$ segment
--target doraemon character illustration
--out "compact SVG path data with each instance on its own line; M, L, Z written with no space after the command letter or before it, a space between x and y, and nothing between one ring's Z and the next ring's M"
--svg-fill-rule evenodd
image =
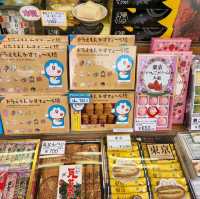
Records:
M118 81L121 82L130 82L131 76L131 71L133 67L134 62L132 57L128 55L122 55L117 59L115 69L117 73L118 77Z
M48 111L48 117L52 122L52 128L64 128L64 118L66 114L66 110L63 106L59 105L54 105L50 107Z
M46 77L48 78L49 82L49 87L62 87L62 75L64 71L64 67L62 63L60 61L56 60L49 60L44 66L44 72Z
M132 107L131 103L127 100L121 100L119 101L115 104L114 113L117 117L116 123L119 124L127 124L128 122L129 117L129 113Z

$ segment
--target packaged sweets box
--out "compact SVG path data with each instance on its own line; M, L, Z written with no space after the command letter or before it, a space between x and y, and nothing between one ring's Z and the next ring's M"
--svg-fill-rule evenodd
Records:
M164 7L165 8L160 7L162 8L147 9L127 8L121 9L120 7L119 9L117 8L113 9L112 20L112 26L118 25L143 26L155 26L155 27L160 24L166 27L173 27L174 22L176 18L177 12L177 10L171 10L170 8Z
M166 130L171 128L172 124L173 99L175 86L174 85L176 77L178 58L176 55L147 54L146 54L139 54L138 57L137 82L136 91L136 96L135 119L135 131L147 131Z
M127 140L118 140L119 146L126 146L130 144L132 148L125 148L111 149L107 147L108 165L109 179L110 183L109 196L112 198L120 199L137 198L147 199L148 198L164 198L170 195L172 199L180 197L190 199L192 198L189 192L189 188L176 152L173 142L166 137L159 138L155 138L151 137L147 138L139 138L140 142L134 139L128 144ZM119 135L118 138L123 136L124 135Z
M123 46L121 45L134 46L135 44L135 36L133 35L69 35L69 41L70 45L89 45L110 46Z
M2 100L0 104L1 116L2 121L3 125L4 134L7 135L30 134L38 134L65 133L69 132L69 116L68 103L67 96L51 95L53 96L39 96L33 95L35 96L19 95L7 95Z
M111 34L120 35L135 35L136 41L147 41L151 40L152 37L156 37L167 38L171 37L172 33L173 33L173 29L172 27L168 27L168 28L159 24L156 24L156 26L149 26L143 27L139 26L121 25L113 25L111 28Z
M105 46L83 45L79 45L75 46L71 45L69 47L69 57L70 79L70 89L73 90L122 90L120 89L129 90L134 90L135 86L135 80L136 58L136 46L123 46L113 47Z
M197 55L193 56L192 65L190 76L190 78L189 82L190 82L188 90L189 92L187 101L186 114L186 119L188 127L191 130L200 130L200 124L199 126L200 116L200 77L200 57Z
M69 93L69 99L71 114L71 125L72 131L90 131L111 130L114 128L132 128L133 122L134 98L134 92L119 91L121 92L101 92L79 93Z
M35 190L34 190L36 179L36 170L39 148L40 140L27 140L0 140L0 147L1 153L0 151L1 179L1 194L5 199L18 197L22 199L29 199L34 197Z
M145 9L146 8L158 8L164 6L164 5L168 7L168 8L177 9L178 9L180 4L180 0L175 1L171 0L148 0L140 1L124 0L114 0L113 2L113 6L115 7L122 8L120 7L125 8L130 7L137 8L141 8Z
M70 142L65 140L65 149L63 154L58 156L53 156L49 157L47 153L46 155L40 153L38 179L38 186L37 199L49 199L76 198L72 196L75 196L82 198L91 198L102 199L106 198L107 187L105 185L106 181L105 179L106 175L105 164L104 148L103 144L101 140L86 140L78 141L72 140ZM71 188L68 186L69 182L73 182ZM76 182L76 179L78 179L78 186L75 186ZM73 176L78 176L78 178L72 178ZM72 192L69 190L73 190Z
M25 49L2 49L0 54L1 62L0 88L0 94L3 95L7 93L60 93L66 93L68 89L67 73L67 55L66 50L54 50L42 49L38 50L34 49L31 50L23 48ZM45 47L49 47L48 45Z

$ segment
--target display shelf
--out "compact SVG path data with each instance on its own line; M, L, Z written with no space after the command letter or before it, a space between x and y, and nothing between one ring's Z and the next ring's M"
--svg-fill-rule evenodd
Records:
M70 140L85 140L85 139L89 140L100 139L104 137L109 134L130 134L133 136L149 137L156 136L176 136L177 133L185 133L188 131L187 130L184 126L180 125L175 125L177 126L173 126L172 130L168 131L150 132L124 132L119 132L113 133L112 131L108 131L90 132L72 132L64 134L50 134L30 135L19 135L15 136L7 135L3 135L0 137L0 141L2 139L17 139L21 138L22 139L26 139L30 138L33 139L52 140L52 139L57 140L63 140L61 139Z

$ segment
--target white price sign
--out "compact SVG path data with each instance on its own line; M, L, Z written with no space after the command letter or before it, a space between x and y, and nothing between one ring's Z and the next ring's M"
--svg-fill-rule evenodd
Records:
M40 155L63 155L65 152L65 141L43 141L42 144Z
M200 130L200 117L192 117L191 120L192 120L191 123L191 130Z
M117 135L113 136L109 135L107 137L107 144L108 150L125 150L129 149L127 150L131 149L131 139L130 135Z
M66 27L67 25L67 17L65 12L59 11L52 11L42 10L41 13L42 24L43 26L60 27Z
M135 131L156 131L156 128L157 124L156 126L157 123L155 118L136 118L135 123Z

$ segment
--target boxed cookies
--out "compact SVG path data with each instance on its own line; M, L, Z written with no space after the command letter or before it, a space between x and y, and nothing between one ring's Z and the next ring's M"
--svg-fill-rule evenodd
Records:
M67 72L67 57L66 50L42 50L14 49L2 49L0 54L1 62L0 88L0 96L8 93L50 93L52 94L57 93L66 93L68 89Z
M126 36L120 35L69 35L70 45L89 45L108 46L106 45L113 46L119 46L123 45L134 46L135 44L135 36L125 35Z
M109 47L105 46L83 45L73 46L69 45L69 57L70 79L70 89L73 90L122 90L120 89L129 90L134 90L135 86L134 82L135 82L136 55L136 46L127 46Z
M114 128L132 128L133 121L134 99L134 92L128 92L124 91L125 92L102 92L80 93L69 93L69 100L71 112L71 127L73 131L90 131L111 130Z
M104 159L103 152L103 147L100 141L89 141L85 140L80 142L72 141L68 142L66 141L64 154L55 156L41 155L39 165L38 188L37 199L50 199L75 198L75 196L83 199L94 198L98 199L102 199L106 198L105 181L105 172L104 168L105 166L103 160ZM75 186L76 182L80 185ZM78 178L74 178L75 175ZM63 175L67 173L68 175Z
M178 62L177 55L168 55L146 54L138 54L138 70L137 72L138 76L136 90L136 97L135 120L135 131L153 131L170 129L172 124L172 115L173 107L172 109L174 90L174 84L176 76L176 69Z
M35 183L35 169L36 169L40 140L1 140L0 143L0 159L1 173L0 171L1 177L1 189L0 191L2 198L13 198L28 199L33 198L35 190L34 191Z
M6 135L31 134L41 134L46 133L44 134L55 133L65 133L69 132L69 118L68 101L66 96L53 95L51 96L39 96L33 95L35 96L21 95L6 95L2 100L0 104L0 112L3 125L4 133Z

